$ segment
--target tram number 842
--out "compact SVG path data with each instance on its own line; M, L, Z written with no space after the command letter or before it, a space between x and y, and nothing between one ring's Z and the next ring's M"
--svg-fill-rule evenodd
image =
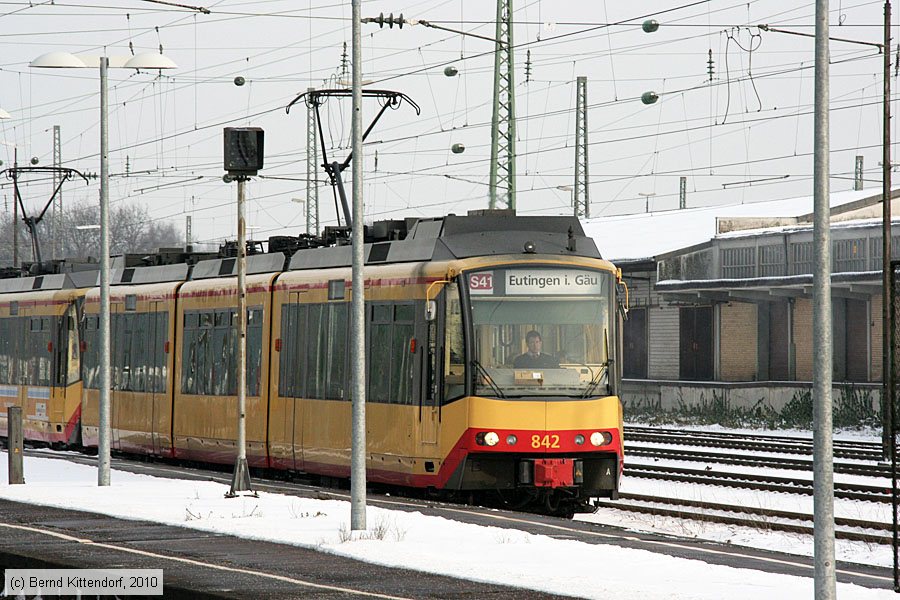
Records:
M531 439L531 444L532 448L559 448L560 439L559 435L533 435Z

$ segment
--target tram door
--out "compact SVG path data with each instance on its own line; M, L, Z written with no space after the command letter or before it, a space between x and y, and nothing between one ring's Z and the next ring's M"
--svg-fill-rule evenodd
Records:
M130 365L130 354L131 332L126 336L126 329L124 325L124 303L110 301L110 362L109 366L110 378L110 420L111 424L110 443L112 449L120 449L120 440L121 436L120 423L123 411L122 405L124 396L121 390L124 377L130 376L130 369L126 369L124 365ZM98 397L98 410L99 408L99 395Z
M304 394L305 388L301 377L305 374L304 363L304 353L300 345L306 341L300 337L301 330L307 331L306 319L307 315L306 307L300 303L300 292L291 292L289 302L289 309L287 317L283 318L282 335L283 340L289 336L293 338L286 344L289 351L286 363L291 370L291 376L290 392L281 392L288 404L286 408L286 420L284 434L284 439L291 441L292 460L295 469L300 470L304 469L303 442L303 418L301 398Z
M154 455L161 455L160 430L165 423L162 406L165 396L165 379L163 375L167 358L164 350L164 346L167 335L162 318L165 313L163 303L156 301L151 301L147 323L148 327L144 341L146 351L144 355L147 359L147 372L145 376L145 385L148 392L151 408L151 437L152 451Z
M443 334L445 319L445 294L441 293L435 301L431 320L426 320L426 335L427 341L423 355L424 371L421 375L421 380L424 384L420 388L421 407L420 412L420 441L425 453L437 444L437 436L439 424L440 399L441 395L444 358Z

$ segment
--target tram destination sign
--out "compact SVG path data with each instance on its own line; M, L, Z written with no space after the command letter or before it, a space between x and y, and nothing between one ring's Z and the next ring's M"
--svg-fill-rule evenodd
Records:
M596 295L603 293L603 284L605 279L601 273L593 271L566 269L507 269L473 273L469 275L469 292L473 295Z

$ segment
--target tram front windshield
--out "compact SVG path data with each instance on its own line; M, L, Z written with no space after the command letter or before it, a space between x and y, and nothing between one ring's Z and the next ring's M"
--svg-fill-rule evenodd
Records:
M474 356L472 363L476 395L499 397L550 396L585 397L609 393L609 365L614 346L610 331L611 274L598 271L552 268L511 268L470 273L467 281L472 310Z

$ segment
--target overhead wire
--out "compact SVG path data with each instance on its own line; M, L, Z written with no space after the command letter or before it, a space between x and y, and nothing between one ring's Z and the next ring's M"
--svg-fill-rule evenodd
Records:
M684 98L683 94L682 96L682 100ZM608 36L608 31L607 34ZM544 122L546 122L545 120Z

